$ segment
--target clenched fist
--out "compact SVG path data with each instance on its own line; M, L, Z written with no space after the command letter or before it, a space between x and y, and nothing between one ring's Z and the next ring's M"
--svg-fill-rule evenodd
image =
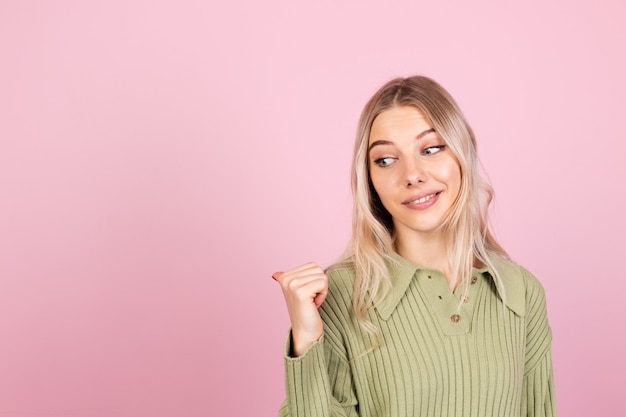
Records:
M318 309L325 299L328 291L328 278L320 266L311 262L285 272L276 272L272 276L281 286L286 302L292 329L293 356L298 357L305 353L308 348L321 337L323 330L323 324Z

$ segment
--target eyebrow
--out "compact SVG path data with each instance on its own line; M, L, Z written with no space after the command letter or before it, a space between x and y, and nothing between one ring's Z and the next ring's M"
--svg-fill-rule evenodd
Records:
M369 145L368 152L369 153L373 147L380 145L393 145L393 142L388 140L378 140ZM415 139L418 140L431 133L435 132L435 128L431 128L424 131L418 134Z

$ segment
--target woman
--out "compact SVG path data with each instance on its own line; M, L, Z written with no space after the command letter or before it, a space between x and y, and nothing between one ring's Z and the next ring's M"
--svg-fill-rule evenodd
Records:
M352 185L354 198L352 239L343 260L326 271L312 262L273 276L281 285L292 324L285 354L287 398L280 411L280 416L464 416L555 416L551 356L551 333L547 322L544 292L538 281L527 271L511 261L488 229L487 207L492 198L492 190L479 176L474 134L451 95L436 82L423 76L389 81L369 100L360 118L353 159Z

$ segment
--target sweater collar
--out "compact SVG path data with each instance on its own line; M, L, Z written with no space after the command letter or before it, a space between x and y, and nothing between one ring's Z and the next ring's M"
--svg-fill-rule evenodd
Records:
M500 283L496 280L494 271L487 267L473 269L473 274L481 274L495 284L497 295L500 300L506 300L505 306L519 316L525 316L525 287L521 275L521 267L510 261L492 253L490 259L498 273L502 282ZM387 321L405 294L417 271L425 268L420 268L398 254L394 251L391 255L392 261L387 263L392 283L390 291L384 298L378 301L376 308L382 318Z

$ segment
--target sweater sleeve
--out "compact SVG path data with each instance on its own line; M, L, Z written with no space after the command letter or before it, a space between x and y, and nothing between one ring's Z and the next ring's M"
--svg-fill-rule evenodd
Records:
M526 357L524 377L522 392L522 416L531 417L556 417L554 391L554 385L551 352L552 333L548 323L546 303L544 290L534 276L527 272L527 286L526 301L527 309L526 332Z
M279 417L303 417L307 416L324 417L358 417L356 397L354 391L349 363L327 342L324 335L301 356L297 358L290 357L291 339L291 334L287 341L285 349L285 369L287 396L279 411Z
M522 388L522 416L535 417L552 417L556 416L554 397L554 388L552 366L550 351L547 351L533 370L528 373L524 378L524 384Z

